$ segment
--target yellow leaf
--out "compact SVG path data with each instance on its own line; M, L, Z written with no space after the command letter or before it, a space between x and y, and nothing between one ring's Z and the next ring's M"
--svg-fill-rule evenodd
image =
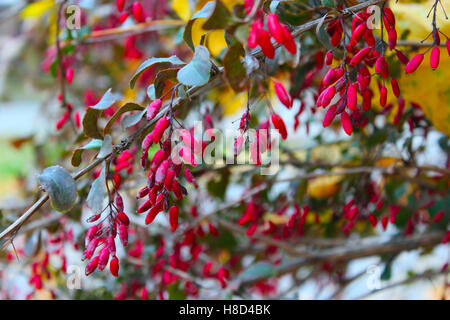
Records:
M183 20L187 22L190 18L192 14L191 11L189 0L172 0L171 6L172 8L179 17Z
M227 86L224 90L215 90L211 92L209 96L212 100L216 101L222 105L224 115L232 115L243 108L246 104L247 100L246 92L242 92L237 94L233 91L231 87Z
M276 225L281 225L285 224L289 221L289 217L288 216L284 216L271 213L266 213L264 216L264 220L267 221L269 221L275 224Z
M307 191L310 197L314 198L321 199L327 198L333 196L338 192L340 188L340 184L339 184L342 179L342 175L329 175L331 176L326 176L315 178L308 182Z
M227 44L225 40L225 32L222 28L222 30L216 30L209 33L207 37L207 45L210 52L212 56L218 56L223 50L227 48Z
M381 167L385 168L389 167L393 165L397 159L394 157L383 157L376 161L375 166L377 167Z
M54 0L42 0L30 4L25 7L21 12L20 15L22 19L31 18L39 18L54 6Z

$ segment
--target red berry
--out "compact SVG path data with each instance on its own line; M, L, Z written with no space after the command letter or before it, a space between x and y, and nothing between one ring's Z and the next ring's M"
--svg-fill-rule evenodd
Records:
M111 274L115 277L118 277L119 267L119 261L117 257L113 257L110 262L110 270Z

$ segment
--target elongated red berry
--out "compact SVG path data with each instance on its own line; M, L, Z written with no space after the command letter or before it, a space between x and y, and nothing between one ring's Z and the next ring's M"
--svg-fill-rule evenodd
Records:
M119 24L123 24L128 17L129 15L129 13L125 11L126 12L122 12L119 17Z
M113 257L110 262L110 270L111 274L115 277L118 277L119 267L119 259L117 257Z
M380 89L380 105L384 107L386 106L387 100L387 88L384 86L383 85Z
M447 51L449 56L450 56L450 39L447 39L446 44Z
M123 224L119 226L119 238L123 245L123 246L127 246L128 242L128 233L127 226Z
M99 259L98 266L99 270L104 270L108 262L109 258L109 253L110 255L109 249L105 247L105 248L102 249L99 254Z
M440 56L440 51L439 47L434 47L431 52L430 57L430 65L433 70L437 68L439 66Z
M146 217L145 222L146 224L150 224L154 220L158 213L160 213L162 210L162 202L159 202L151 208Z
M274 47L271 42L269 33L266 30L262 29L259 31L258 38L258 43L261 48L262 51L265 56L270 59L273 59L275 55L275 51Z
M267 17L267 26L269 30L270 34L276 41L276 42L281 43L283 40L283 32L278 18L276 14L272 13L270 13Z
M405 68L405 73L408 74L409 74L415 71L420 65L423 60L424 56L423 54L417 54L408 62Z
M326 54L325 60L325 64L328 66L332 64L333 59L333 55L332 51L328 51Z
M321 105L324 107L327 107L331 102L336 93L336 88L337 87L333 86L331 87L330 87L325 90L324 89L322 103Z
M280 82L276 81L274 81L274 86L275 92L279 100L289 109L292 107L292 103L293 103L291 96L288 93L284 87Z
M96 269L98 265L99 261L99 256L95 256L87 265L85 271L85 275L87 276L93 273Z
M283 140L285 140L287 137L287 130L285 124L283 120L278 114L274 113L271 115L271 119L274 126L279 132Z
M364 23L359 24L352 33L350 40L350 44L353 46L354 46L360 42L366 30L366 24Z
M111 255L111 256L115 257L116 253L116 249L114 237L112 235L108 237L107 243L108 249Z
M155 174L155 185L158 186L162 184L163 184L165 178L169 167L169 162L168 160L164 160L158 168Z
M369 221L374 228L376 226L378 222L376 217L375 215L371 213L368 217Z
M394 78L392 78L391 81L391 85L394 95L398 98L400 95L400 90L397 80Z
M187 168L185 168L184 173L184 175L187 181L192 184L195 188L198 188L198 185L196 181L194 176L192 175L191 171Z
M347 112L345 112L345 111L341 113L341 121L342 127L347 135L351 135L353 131L353 129L350 117Z
M118 11L121 12L123 11L125 2L127 0L117 0L116 2L116 6Z
M392 51L396 46L397 42L397 33L395 29L393 27L388 33L388 41L389 47Z
M133 3L132 9L134 17L135 18L137 22L143 22L144 20L144 16L142 7L140 2L138 1L137 1Z
M89 228L87 234L86 232L85 242L85 246L87 246L94 238L98 230L98 226L96 225L94 225Z
M402 52L399 50L395 49L395 52L397 57L401 63L406 65L409 61L408 57Z
M372 48L367 47L362 49L351 59L350 64L351 66L355 66L358 64L370 53L371 49Z
M158 143L161 139L165 131L168 127L170 123L170 122L167 117L168 116L165 116L160 119L159 119L154 128L151 134L152 134L153 138L153 143Z
M123 225L128 226L130 222L128 216L122 211L118 213L117 216L118 219Z
M329 126L332 122L336 115L336 105L331 105L333 106L330 106L325 114L323 121L323 126L325 127Z
M358 84L354 83L350 85L347 90L347 107L351 110L355 110L355 109L357 105L357 85Z
M177 206L174 205L170 208L169 213L169 220L171 228L172 233L173 232L177 229L178 225L178 215L179 211Z
M328 71L324 77L322 81L322 84L325 86L329 86L334 83L337 79L336 73L335 69L332 68L328 70Z
M283 44L287 51L292 54L296 54L297 50L297 47L294 39L291 33L287 27L288 26L282 25L281 24L281 28L283 35Z
M262 26L261 22L258 20L253 23L249 32L249 35L247 43L249 48L253 49L257 47L258 45L259 33Z
M74 71L72 67L68 67L70 68L67 68L65 76L66 76L66 80L68 84L72 83L73 79Z
M439 222L443 217L444 216L444 212L443 210L439 212L434 216L433 221L435 223Z
M149 104L146 115L148 120L153 120L159 111L162 105L162 101L160 99L156 99L156 100Z

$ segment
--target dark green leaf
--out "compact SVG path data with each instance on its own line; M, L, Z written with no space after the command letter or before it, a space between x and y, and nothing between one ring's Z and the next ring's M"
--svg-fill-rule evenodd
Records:
M246 70L244 66L241 61L241 57L245 55L245 51L240 43L236 43L230 47L224 57L224 63L225 75L231 86L234 90L238 92L245 88L246 82Z
M95 109L92 108L88 108L83 118L82 125L83 123L83 131L86 136L89 137L97 139L103 139L103 135L102 134L98 128L97 123L97 121L103 111Z
M215 0L214 10L213 11L209 17L205 22L202 27L205 31L206 30L225 29L228 25L230 21L231 15L230 13L223 3L219 0Z

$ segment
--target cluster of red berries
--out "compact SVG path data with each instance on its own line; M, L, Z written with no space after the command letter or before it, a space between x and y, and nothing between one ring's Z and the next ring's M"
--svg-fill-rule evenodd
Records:
M272 42L271 37L278 43L283 45L288 52L295 55L297 51L297 46L291 33L287 26L279 22L277 15L271 12L267 17L267 27L269 31L264 29L264 15L260 14L261 17L254 21L251 26L248 39L248 47L253 49L259 46L266 57L272 60L275 56L275 48Z
M122 24L128 17L131 12L136 22L140 23L145 21L145 14L142 7L141 3L138 1L134 1L132 5L125 7L125 5L127 1L125 0L117 0L116 5L117 9L120 14L119 19L120 24Z

